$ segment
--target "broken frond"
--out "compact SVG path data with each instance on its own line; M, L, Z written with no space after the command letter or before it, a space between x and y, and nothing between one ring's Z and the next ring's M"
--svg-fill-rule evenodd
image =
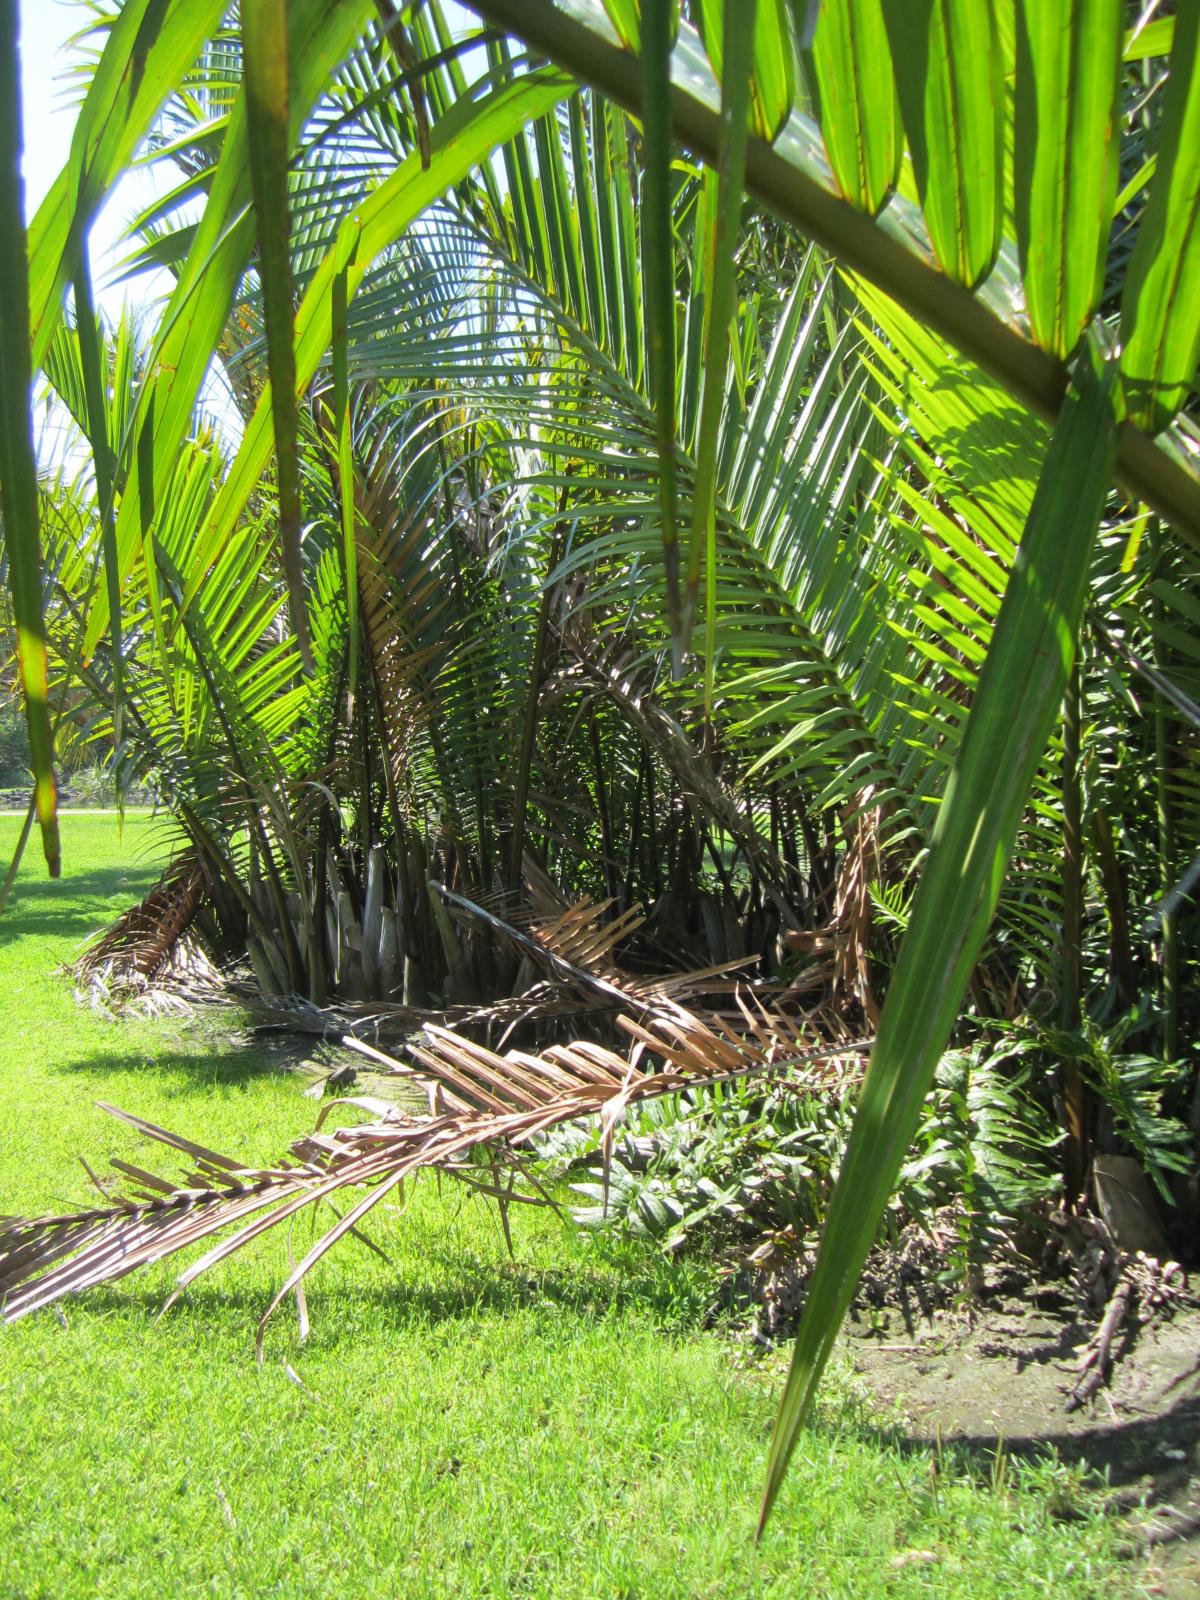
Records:
M501 1055L451 1030L430 1023L404 1063L366 1046L374 1061L425 1089L430 1112L418 1117L380 1101L329 1102L314 1131L293 1142L286 1158L271 1168L252 1168L114 1108L105 1107L141 1133L184 1154L191 1165L175 1183L122 1160L113 1160L125 1188L107 1205L68 1215L6 1220L0 1227L0 1302L9 1321L73 1294L119 1278L234 1227L179 1276L172 1300L204 1272L278 1224L348 1188L365 1191L293 1268L259 1323L259 1348L268 1317L331 1247L408 1176L424 1167L479 1178L467 1165L473 1153L488 1145L510 1156L556 1125L599 1116L607 1149L617 1121L629 1104L735 1077L776 1072L801 1073L815 1089L844 1082L836 1062L865 1052L869 1041L833 1045L817 1042L804 1026L739 996L737 1015L705 1020L673 1002L663 1002L656 1012L618 1018L631 1043L623 1055L584 1039L551 1046L538 1055L512 1049ZM322 1125L339 1102L370 1112L373 1121L325 1130ZM509 1188L505 1198L524 1198Z

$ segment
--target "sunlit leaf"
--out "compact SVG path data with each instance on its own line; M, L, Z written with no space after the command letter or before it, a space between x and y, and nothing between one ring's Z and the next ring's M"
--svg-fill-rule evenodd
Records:
M947 788L884 1010L846 1156L833 1196L770 1451L762 1520L768 1516L815 1398L816 1391L919 1118L937 1061L944 1050L997 904L1010 851L1038 761L1058 711L1074 655L1092 549L1111 478L1117 428L1113 371L1083 359L1052 440L968 720L961 751Z
M883 0L902 112L918 191L935 254L944 272L971 289L987 277L996 259L1003 220L1003 62L993 0Z
M311 666L301 556L298 426L293 338L294 300L288 194L289 119L286 0L243 0L241 11L248 138L272 396L281 546L293 627L304 659Z
M30 310L33 370L40 368L62 307L63 293L72 271L69 256L72 237L84 237L104 198L130 160L170 92L218 26L227 6L223 0L127 0L108 34L100 62L74 127L70 160L39 207L29 227Z
M736 304L735 256L740 230L747 127L750 106L751 26L756 6L752 0L735 19L731 8L726 10L726 33L723 60L721 149L716 191L698 286L704 301L704 350L701 403L695 449L698 470L694 490L683 642L686 649L697 596L702 560L706 568L705 699L711 713L715 639L716 567L715 494L718 436L726 390L731 324Z
M1119 68L1122 9L1117 0L1072 0L1069 9L1020 0L1017 9L1014 196L1018 237L1029 318L1037 342L1061 359L1069 356L1102 294L1118 167Z
M52 738L49 718L46 637L42 609L42 585L37 483L30 404L31 379L28 269L23 204L20 74L17 0L0 0L0 300L4 309L0 321L0 507L17 645L18 673L25 704L37 811L50 876L59 875L60 855Z
M1122 301L1122 372L1125 379L1131 421L1155 434L1166 426L1185 400L1200 358L1200 162L1195 154L1200 147L1200 6L1183 6L1178 15L1159 137L1157 167L1127 274Z
M811 48L804 53L806 71L823 142L840 192L859 209L874 217L883 208L897 183L903 146L891 51L884 22L882 0L822 0ZM808 0L793 0L794 11L805 11Z
M694 17L717 82L724 82L724 55L728 28L752 34L753 53L750 122L757 137L773 143L785 125L795 100L795 53L792 30L789 25L787 0L759 0L753 8L733 0L699 0Z
M659 499L668 615L678 673L685 647L679 577L675 423L676 401L676 303L673 230L670 189L670 57L676 22L675 0L647 0L643 8L643 125L645 149L642 206L642 225L646 264L644 287L652 395L657 421Z

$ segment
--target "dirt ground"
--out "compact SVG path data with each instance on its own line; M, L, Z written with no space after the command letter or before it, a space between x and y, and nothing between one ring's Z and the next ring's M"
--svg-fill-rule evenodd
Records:
M1020 1296L990 1295L976 1311L925 1310L913 1303L858 1314L849 1325L852 1360L864 1383L899 1408L913 1437L993 1451L1001 1437L1011 1454L1032 1453L1053 1446L1065 1461L1083 1461L1108 1476L1115 1505L1130 1511L1147 1593L1179 1600L1200 1600L1200 1309L1185 1308L1140 1330L1114 1370L1111 1383L1080 1409L1066 1409L1096 1322L1079 1320L1062 1285L1026 1286Z

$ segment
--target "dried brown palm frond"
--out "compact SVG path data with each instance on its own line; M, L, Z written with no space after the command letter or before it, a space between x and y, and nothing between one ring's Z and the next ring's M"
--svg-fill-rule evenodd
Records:
M614 900L595 902L585 895L580 901L547 907L544 893L540 902L544 913L524 929L437 883L429 886L460 914L485 924L529 958L560 986L578 991L582 996L631 1010L657 1009L665 1002L680 1002L734 987L736 973L756 959L751 956L703 968L649 977L630 973L616 961L615 947L631 936L646 921L638 905L613 916Z
M144 1134L186 1155L191 1163L180 1183L114 1159L125 1189L104 1206L69 1215L7 1220L0 1229L0 1300L5 1320L13 1320L71 1294L108 1282L235 1227L180 1274L172 1300L200 1275L276 1225L348 1188L365 1191L295 1266L259 1321L259 1348L268 1317L328 1250L410 1174L427 1167L478 1180L478 1169L465 1170L470 1155L483 1147L514 1156L551 1127L598 1115L607 1151L618 1119L632 1103L723 1079L775 1072L803 1073L809 1087L845 1081L833 1063L866 1048L866 1043L822 1045L791 1019L767 1013L753 1001L739 1000L736 1025L729 1018L706 1020L666 1002L657 1014L619 1020L631 1042L623 1055L588 1040L555 1045L536 1055L512 1049L501 1055L450 1030L431 1024L401 1062L359 1041L358 1050L426 1090L430 1113L418 1117L380 1100L359 1097L327 1104L314 1132L295 1141L281 1163L255 1169L114 1108L106 1108ZM369 1111L372 1122L324 1131L321 1125L337 1103ZM506 1199L531 1198L506 1189Z
M123 913L112 926L87 947L71 968L79 979L101 971L116 975L123 973L146 982L155 979L170 963L176 945L195 917L204 892L204 879L196 852L190 850L175 859L143 900Z
M872 919L871 885L881 878L880 834L882 813L878 806L872 806L870 789L859 797L860 805L853 818L846 821L848 844L838 873L833 926L835 937L834 997L840 1001L856 1000L868 1024L877 1027L881 1011L873 990L869 950Z
M534 927L532 936L553 955L605 978L629 997L651 1005L667 999L682 1003L697 997L735 988L738 981L735 975L758 961L756 956L744 956L705 967L649 976L632 974L615 960L615 947L631 936L647 922L640 906L634 906L606 921L616 902L611 900L593 902L586 898L569 907L558 919Z
M192 931L207 888L197 854L189 850L175 859L142 901L123 912L116 922L91 942L67 969L76 982L78 992L102 1008L124 1007L134 1003L153 1012L185 1003L185 997L197 991L213 997L220 991L222 978Z
M264 996L257 988L231 983L226 989L263 1027L280 1028L329 1040L399 1041L430 1024L505 1039L516 1025L548 1018L628 1011L637 1014L734 990L738 971L753 957L704 968L647 976L630 973L617 961L614 948L643 926L644 918L638 906L610 919L612 901L568 901L533 863L526 863L529 904L512 906L507 896L495 897L507 916L434 883L429 886L460 918L488 929L524 957L538 978L522 991L493 1002L421 1008L384 1001L342 999L321 1006L296 995Z
M505 1030L525 1021L612 1011L611 1002L584 1003L555 983L539 982L519 994L492 1002L452 1004L441 1008L420 1008L392 1002L341 999L322 1006L296 995L264 996L256 987L235 982L227 984L225 993L249 1014L256 1028L291 1032L333 1042L356 1039L377 1043L402 1043L424 1027L431 1024L467 1031Z
M843 819L847 844L837 871L833 915L828 923L814 930L790 930L783 935L786 946L803 957L805 964L789 988L794 996L818 994L826 997L833 1011L861 1016L871 1028L877 1026L881 1010L873 988L870 946L873 919L872 886L882 878L881 837L882 810L872 803L872 790L867 788L858 798L857 808Z
M373 680L389 780L398 796L407 795L406 752L421 738L436 710L429 702L428 684L445 652L446 593L435 572L420 572L419 547L428 534L422 523L386 499L389 482L384 477L363 499L358 541L359 603L366 657Z

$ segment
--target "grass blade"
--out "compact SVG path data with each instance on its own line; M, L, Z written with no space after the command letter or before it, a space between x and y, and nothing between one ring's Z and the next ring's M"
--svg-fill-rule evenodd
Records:
M312 667L304 592L301 549L298 425L294 339L294 289L291 263L288 188L288 81L286 0L242 0L242 30L251 179L254 198L275 438L280 537L292 625L307 670Z
M769 1454L761 1527L770 1513L899 1169L993 915L1030 784L1059 707L1073 658L1094 541L1112 476L1117 432L1111 368L1096 369L1087 350L1054 433L947 790L890 989L841 1174L834 1195Z
M20 78L17 0L0 0L0 303L4 304L0 325L0 509L16 632L19 670L28 727L37 814L50 875L59 876L60 856L52 741L48 707L48 663L43 613L37 479L30 406L29 278L23 201Z
M1200 358L1200 165L1196 153L1200 146L1200 6L1190 5L1179 10L1164 103L1156 172L1125 283L1122 304L1122 367L1131 421L1155 434L1167 425L1186 398Z
M1120 52L1123 9L1115 0L1073 0L1068 12L1031 0L1020 0L1017 10L1017 50L1014 146L1016 223L1028 313L1036 342L1062 360L1070 355L1101 296L1118 173Z

